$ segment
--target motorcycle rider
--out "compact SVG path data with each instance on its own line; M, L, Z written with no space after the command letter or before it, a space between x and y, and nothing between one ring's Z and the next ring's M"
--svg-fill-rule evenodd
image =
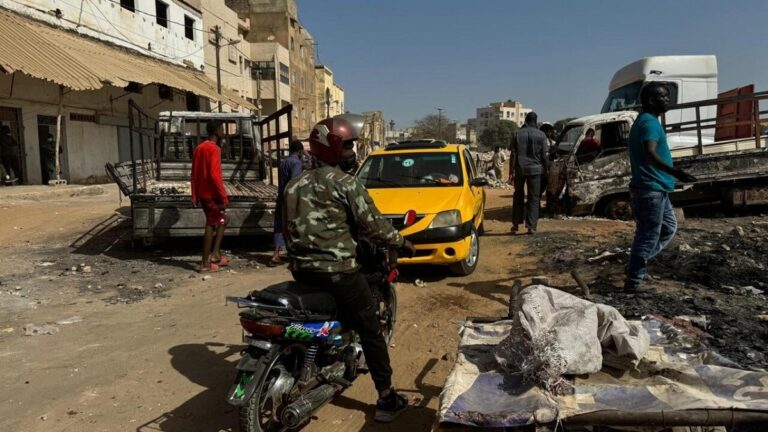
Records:
M405 249L413 254L413 245L403 237L377 209L367 191L358 179L347 173L356 162L354 146L363 124L363 116L344 114L323 120L316 125L310 135L310 151L318 163L318 167L303 172L286 185L284 204L284 234L291 270L296 281L325 288L331 292L337 300L342 324L358 333L367 364L378 393L377 409L375 419L382 422L390 422L407 408L409 400L392 389L390 360L385 340L381 332L371 291L366 279L359 269L356 259L357 234L374 243Z

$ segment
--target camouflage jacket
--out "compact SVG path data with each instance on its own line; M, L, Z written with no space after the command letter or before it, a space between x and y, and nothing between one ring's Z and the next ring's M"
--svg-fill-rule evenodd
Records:
M402 246L404 242L403 238L387 219L383 217L374 204L369 194L359 180L333 167L323 166L304 172L290 181L286 187L284 201L284 230L291 271L341 272L357 270L355 233L368 239L375 244L384 244L396 247Z

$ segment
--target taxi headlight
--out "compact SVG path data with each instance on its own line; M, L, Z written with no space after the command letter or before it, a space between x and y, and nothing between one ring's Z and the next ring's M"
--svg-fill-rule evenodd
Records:
M461 213L457 210L449 210L438 213L430 224L429 228L440 228L461 225Z

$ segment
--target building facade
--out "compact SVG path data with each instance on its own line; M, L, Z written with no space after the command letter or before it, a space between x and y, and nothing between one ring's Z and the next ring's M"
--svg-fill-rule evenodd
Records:
M268 115L292 102L290 81L290 55L288 50L277 42L250 43L251 63L250 69L252 78L252 101L258 108L257 113L262 116Z
M513 121L519 126L523 125L525 117L532 109L523 106L520 102L509 100L505 102L494 102L485 107L477 108L476 113L476 134L479 138L487 127L491 126L500 121Z
M323 65L315 65L315 78L316 98L318 105L316 109L319 118L326 118L345 113L344 89L334 81L334 75L331 69Z
M0 7L25 15L68 30L74 30L81 34L133 50L145 55L178 64L186 64L199 70L203 70L204 60L203 48L207 38L203 30L203 20L200 5L193 1L169 0L136 0L88 1L85 8L81 2L65 2L54 0L0 0Z
M296 0L226 0L226 4L238 13L240 17L249 18L252 27L245 39L251 43L277 43L288 49L289 61L287 79L290 90L290 100L294 107L293 114L293 122L294 134L299 138L306 138L318 119L315 80L315 42L311 35L298 19Z
M9 144L17 149L14 169L22 184L45 184L58 176L72 183L95 183L108 181L104 168L106 163L130 160L129 100L153 116L168 110L208 110L211 100L223 99L232 106L248 105L246 100L218 96L215 83L203 73L205 36L201 10L187 1L122 0L93 2L81 10L79 4L37 0L0 0L0 30L12 43L0 43L0 123L4 145ZM51 168L51 161L60 159L60 173ZM58 159L50 146L56 140L60 148ZM154 149L145 147L143 155L151 157ZM135 148L135 155L143 153Z
M250 29L250 21L246 18L239 18L237 13L228 7L221 0L190 0L194 5L194 1L201 2L203 29L208 32L204 40L204 70L207 76L215 83L219 76L223 87L250 101L254 98L252 81L250 49L246 39ZM216 29L220 32L220 46L218 54L219 72L217 74L217 50L214 42ZM237 110L234 106L224 105L223 111ZM242 105L238 111L248 111ZM161 0L156 0L157 4Z

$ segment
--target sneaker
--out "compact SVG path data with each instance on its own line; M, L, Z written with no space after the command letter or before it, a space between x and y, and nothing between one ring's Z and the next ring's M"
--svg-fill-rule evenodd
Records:
M645 286L638 282L634 282L629 280L626 280L623 288L623 292L637 294L654 292L650 287Z
M513 233L515 233L519 231L519 226L518 224L514 224L511 228L510 231Z
M397 393L393 389L386 397L377 399L377 407L375 415L375 421L386 423L392 422L399 415L406 410L409 405L408 399L404 396Z

